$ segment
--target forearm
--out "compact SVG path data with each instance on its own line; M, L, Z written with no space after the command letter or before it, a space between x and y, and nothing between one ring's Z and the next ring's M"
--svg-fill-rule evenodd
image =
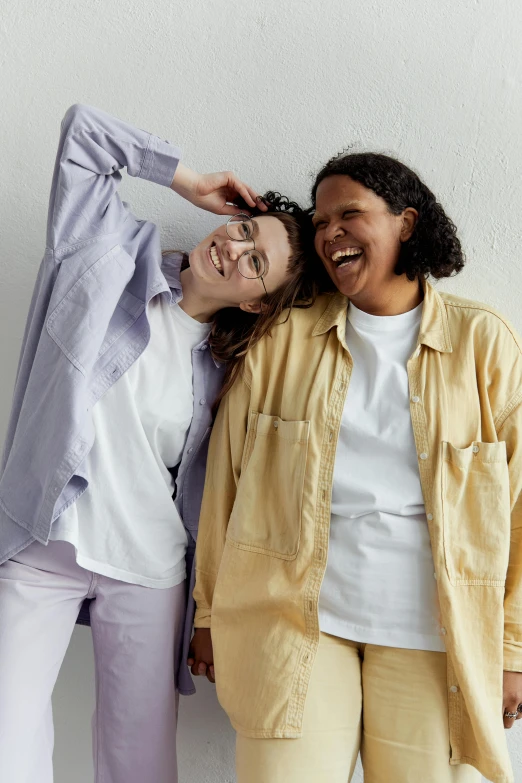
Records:
M177 167L170 185L171 189L183 198L191 200L190 198L194 192L199 175L193 170L189 168L180 162Z
M504 607L504 670L522 672L522 519L521 524L512 529L510 548L510 559L506 583ZM514 509L518 521L519 512L522 517L522 503L520 500L517 505L520 510Z
M522 431L522 406L518 405L506 420L498 436L506 442L508 459L511 506L511 524L509 562L506 578L504 605L504 670L522 672L522 444L520 435Z
M130 176L139 177L169 187L172 183L181 153L179 149L156 137L94 108L75 104L67 112L63 120L50 198L47 243L52 248L78 242L117 230L118 222L128 216L117 194L121 177L120 170L125 168Z
M245 440L250 399L250 390L240 377L223 401L217 415L210 443L204 494L201 511L196 551L196 584L194 592L197 607L194 625L198 628L209 628L211 623L211 614L214 591L225 546L228 525L235 499L240 473Z

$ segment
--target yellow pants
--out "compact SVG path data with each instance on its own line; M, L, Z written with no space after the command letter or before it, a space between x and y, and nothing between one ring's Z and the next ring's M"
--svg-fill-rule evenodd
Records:
M253 739L238 735L236 751L237 783L347 783L351 780L359 751L362 758L365 783L479 783L482 776L470 765L450 766L446 672L446 657L444 653L409 650L357 643L322 634L309 688L304 715L302 739Z

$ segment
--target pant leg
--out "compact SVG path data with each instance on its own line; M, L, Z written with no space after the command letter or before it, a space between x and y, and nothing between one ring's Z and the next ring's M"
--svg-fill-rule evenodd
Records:
M98 576L95 599L90 608L96 672L96 708L93 720L93 747L96 783L177 783L176 737L178 698L177 684L175 680L181 647L185 612L185 583L166 589L152 589Z
M0 567L0 779L12 783L52 783L53 730L52 726L51 695L73 631L80 605L89 588L89 574L78 567L75 561L73 546L62 542L51 542L47 547L36 542Z
M237 783L348 783L352 776L359 751L361 728L361 663L357 644L321 633L320 642L309 686L303 721L303 736L298 739L253 739L238 735L236 749Z
M445 653L400 649L366 644L364 648L364 658L362 666L363 710L363 734L361 751L365 783L479 783L482 776L470 765L449 766L450 753Z

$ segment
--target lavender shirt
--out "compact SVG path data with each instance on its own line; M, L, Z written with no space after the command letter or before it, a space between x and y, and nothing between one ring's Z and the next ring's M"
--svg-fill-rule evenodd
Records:
M83 464L95 438L91 410L98 400L143 352L151 336L145 305L158 294L178 303L182 297L180 281L181 254L167 255L162 264L159 231L153 223L136 219L117 192L124 166L130 175L170 187L181 153L174 146L90 107L77 105L70 108L63 121L50 198L46 249L34 290L22 346L0 476L0 564L36 540L47 544L52 523L89 486L89 475ZM183 655L179 676L180 692L191 693L195 690L185 663L192 629L193 613L194 551L204 479L207 448L212 423L211 406L222 383L223 369L213 361L206 340L193 350L194 414L177 476L176 504L188 533L187 571L190 575Z

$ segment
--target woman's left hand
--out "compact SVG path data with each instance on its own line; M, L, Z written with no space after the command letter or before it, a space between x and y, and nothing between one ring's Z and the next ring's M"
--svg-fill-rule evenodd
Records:
M196 206L216 214L225 215L235 215L238 211L238 207L233 204L240 197L252 208L257 207L263 211L268 208L254 190L239 179L234 173L229 171L207 174L199 174L179 163L172 183L171 188L181 196Z
M514 725L515 721L522 719L522 672L518 672L504 671L503 688L503 702L504 726L507 730ZM519 712L516 718L510 718L505 715L506 712L513 713Z

